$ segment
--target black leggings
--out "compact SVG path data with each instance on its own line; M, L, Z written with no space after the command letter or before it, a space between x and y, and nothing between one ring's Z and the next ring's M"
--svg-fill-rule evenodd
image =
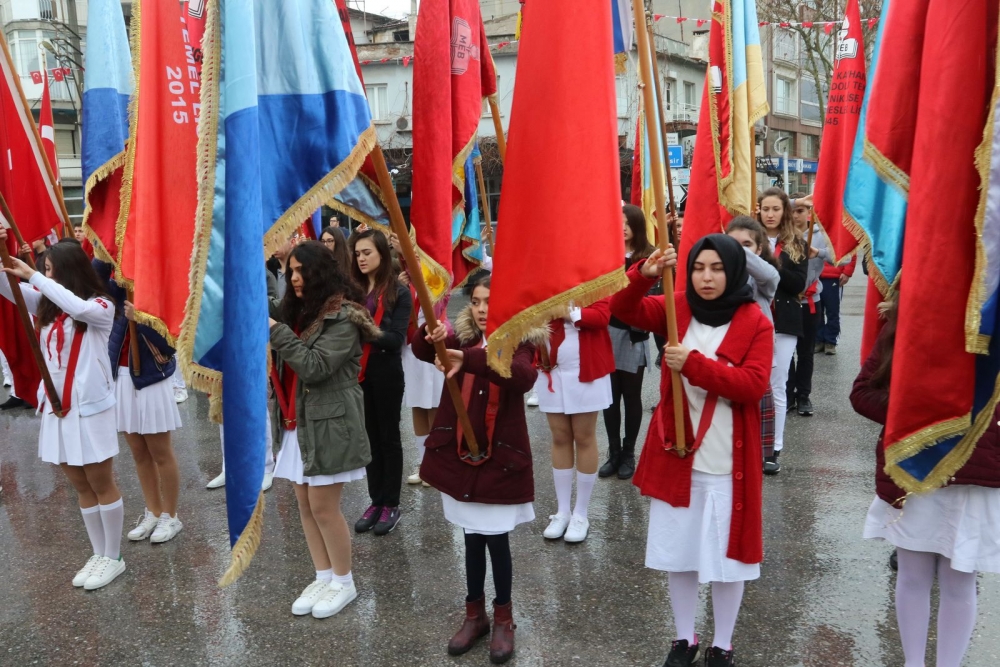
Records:
M786 395L788 404L793 400L809 400L811 393L814 368L814 348L816 340L820 314L810 312L809 306L804 304L802 308L803 316L803 334L799 337L797 342L796 353L791 360L789 374L786 386Z
M370 445L372 460L366 468L367 481L372 506L399 507L403 469L403 456L400 431L400 414L404 388L401 371L397 377L388 373L366 378L362 385L364 396L365 424Z
M465 533L465 556L468 594L467 601L472 602L484 596L486 573L486 550L489 549L496 592L495 604L504 605L510 602L512 586L512 561L508 533L497 535L486 535L475 533Z
M603 413L605 425L609 440L609 445L612 450L621 445L621 402L624 398L625 426L624 453L634 453L635 444L639 435L643 415L642 398L642 388L645 367L639 367L636 373L617 370L611 374L611 383L613 399L611 406L605 409Z

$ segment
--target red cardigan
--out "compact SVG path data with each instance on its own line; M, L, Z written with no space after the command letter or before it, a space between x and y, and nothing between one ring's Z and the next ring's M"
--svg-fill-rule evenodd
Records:
M761 562L763 554L762 505L762 466L760 402L769 385L773 350L773 327L755 303L742 305L736 312L728 331L717 352L719 362L709 359L697 351L691 351L681 373L693 384L732 401L733 423L733 497L731 525L727 553L728 558L751 564ZM689 507L694 456L679 457L665 448L674 432L671 373L661 373L661 400L656 408L633 481L643 494L668 503L675 507ZM629 325L666 336L664 296L645 296L655 281L644 278L638 271L640 264L629 270L630 285L612 298L611 309L614 315ZM692 315L684 293L676 293L675 300L680 340L686 334ZM685 431L689 445L695 438L685 395ZM654 426L661 418L667 443L660 442L659 429Z
M580 382L592 382L610 374L615 371L615 362L612 344L608 328L611 319L610 298L605 298L581 310L581 319L575 324L579 332L580 356ZM564 326L562 318L550 322L550 330Z

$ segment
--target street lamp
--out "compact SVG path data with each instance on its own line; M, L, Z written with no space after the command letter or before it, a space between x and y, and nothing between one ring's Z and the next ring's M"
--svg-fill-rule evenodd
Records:
M789 192L789 171L788 162L789 158L788 145L791 137L786 136L782 136L777 139L774 145L775 149L782 153L783 157L783 175L784 183L783 183L786 194Z

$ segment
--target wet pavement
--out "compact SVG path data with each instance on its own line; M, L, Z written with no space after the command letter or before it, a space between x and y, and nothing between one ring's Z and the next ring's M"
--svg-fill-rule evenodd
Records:
M90 551L72 491L58 470L36 458L38 421L27 410L0 415L0 665L313 665L488 665L488 641L461 658L447 657L446 645L464 613L463 535L443 520L438 492L420 487L403 489L403 520L390 536L361 535L354 540L354 574L360 597L337 616L323 621L291 616L290 603L314 577L290 484L277 479L267 499L264 541L249 571L235 586L220 591L215 583L229 561L223 492L203 488L221 469L218 428L208 421L205 398L194 395L180 409L186 426L174 435L182 475L181 534L167 545L123 544L128 571L108 588L90 593L71 587L70 580ZM875 426L852 412L846 395L857 370L864 293L857 278L847 290L840 355L816 358L813 418L790 415L781 475L765 480L765 557L760 580L748 584L734 640L740 667L903 666L892 599L895 579L886 562L891 550L886 544L861 540L864 517L872 498ZM512 534L517 654L509 664L522 667L574 665L661 666L674 635L664 574L643 568L647 505L630 482L600 479L591 502L591 536L581 545L545 542L541 534L555 505L545 417L533 409L528 412L534 452L537 519ZM1000 665L1000 576L986 575L979 578L979 618L965 666ZM115 465L129 521L142 513L143 501L125 441ZM344 510L351 523L368 505L364 482L347 485ZM697 630L711 640L711 612L704 586ZM656 399L656 371L646 376L646 407ZM405 444L407 475L413 468L415 451ZM409 440L409 418L404 414L404 442ZM602 450L607 444L601 424L598 429Z

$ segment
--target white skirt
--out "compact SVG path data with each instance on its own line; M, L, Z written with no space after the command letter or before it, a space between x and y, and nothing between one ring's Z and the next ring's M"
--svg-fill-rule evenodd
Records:
M498 535L512 531L517 525L533 521L535 516L532 502L510 505L489 504L459 501L447 494L441 492L442 506L445 517L449 522L464 529L465 533L473 533L487 535Z
M422 361L414 356L411 346L407 344L402 349L402 363L404 375L404 406L408 408L434 409L439 406L445 379L444 374L437 369L433 364Z
M119 453L115 406L92 416L81 417L78 409L72 408L66 417L58 418L47 407L42 416L39 438L39 458L45 462L55 464L65 463L74 466L80 466L99 463L115 456Z
M120 367L116 383L116 401L117 427L119 432L134 434L154 434L170 432L182 427L181 420L174 394L172 382L166 379L140 390L135 389L128 367Z
M274 465L274 477L288 480L294 483L313 486L320 486L351 482L364 479L366 471L364 467L332 475L304 476L304 464L303 464L297 436L297 429L283 431L281 446Z
M864 539L882 539L897 547L913 551L936 553L950 559L952 569L964 572L983 572L1000 573L1000 489L966 485L956 485L939 489L930 493L910 496L900 511L876 496L865 520Z
M558 350L556 365L549 374L539 371L535 386L539 402L539 410L544 413L556 413L568 415L602 411L611 405L613 399L610 375L585 383L580 381L580 357L579 334L574 325L568 323L565 327L566 335ZM549 386L551 376L551 391Z
M728 475L715 475L692 471L690 507L677 508L657 499L651 500L647 538L646 567L667 572L698 572L699 583L745 581L758 579L760 575L760 565L743 563L726 556L729 541L732 505L732 477Z

